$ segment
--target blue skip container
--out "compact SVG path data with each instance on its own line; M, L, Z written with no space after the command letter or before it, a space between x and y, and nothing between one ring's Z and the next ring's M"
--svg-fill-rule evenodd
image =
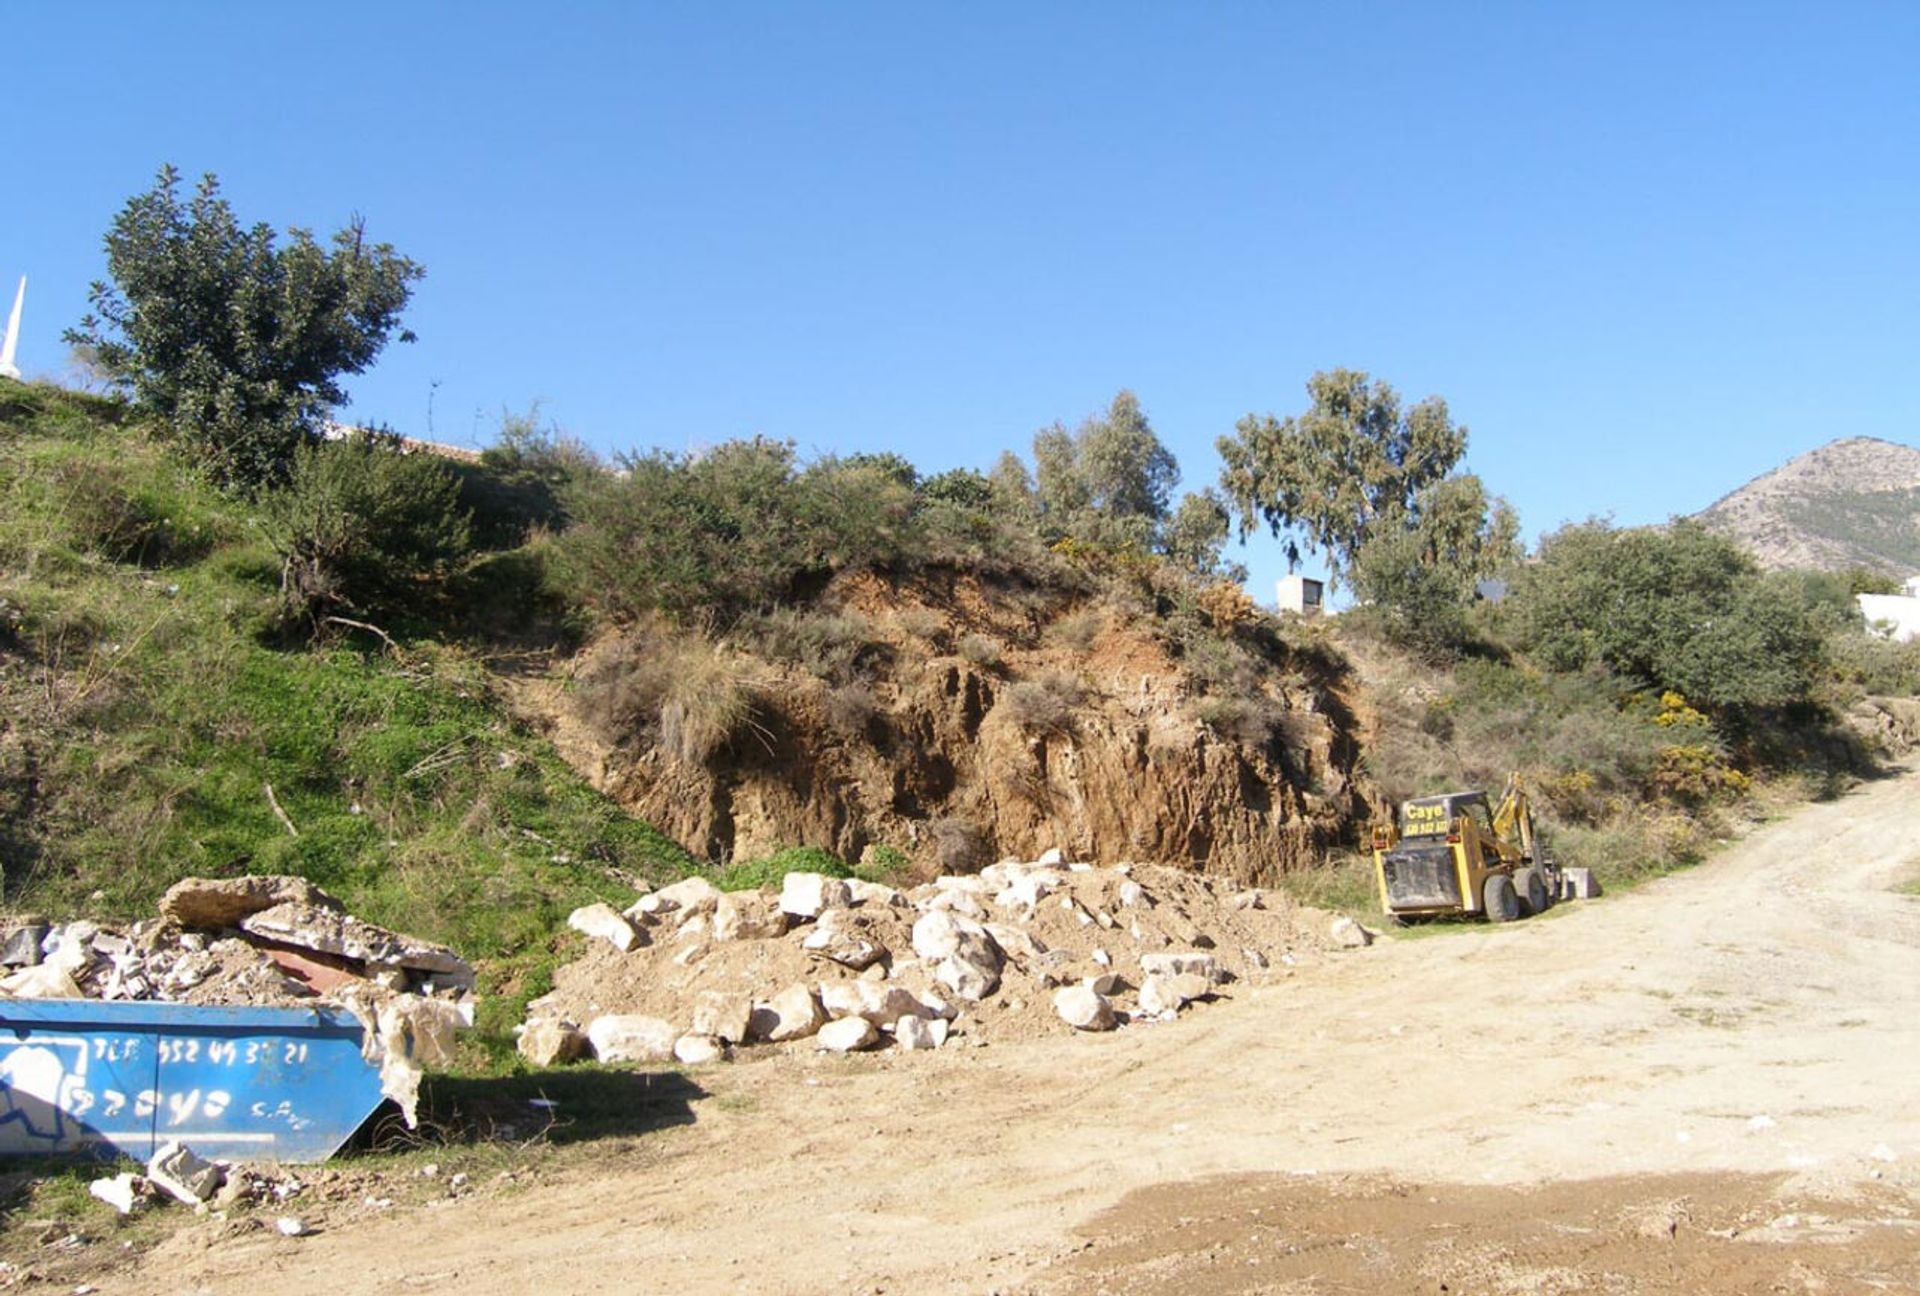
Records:
M0 1000L0 1155L70 1154L121 1155L145 1162L166 1141L180 1140L205 1157L237 1161L316 1162L334 1154L383 1101L379 1070L361 1056L362 1026L352 1014L334 1007L294 1008L194 1006L150 1001Z

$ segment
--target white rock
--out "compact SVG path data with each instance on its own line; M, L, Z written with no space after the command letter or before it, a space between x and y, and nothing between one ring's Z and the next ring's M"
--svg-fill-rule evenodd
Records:
M678 942L701 940L709 934L711 924L707 913L695 913L682 920L674 931L674 940Z
M802 942L802 947L856 971L864 970L877 962L886 953L882 947L853 928L854 920L851 909L835 908L822 912L815 927Z
M1111 955L1103 948L1096 947L1091 953L1090 958L1096 964L1104 968L1109 968L1113 965Z
M276 1219L276 1228L282 1235L290 1237L298 1237L303 1236L309 1232L309 1227L300 1217L283 1216Z
M1122 882L1118 890L1118 898L1121 906L1132 907L1150 904L1145 890L1140 884L1130 879Z
M1204 997L1211 992L1211 984L1203 977L1190 973L1170 976L1156 975L1145 978L1138 993L1139 1005L1145 1013L1176 1013L1190 1002Z
M1064 862L1064 856L1062 850L1056 846L1049 849L1042 853L1035 862L1039 867L1058 866Z
M595 903L574 910L568 917L568 926L592 939L604 939L623 952L631 951L639 943L640 938L634 927L623 915L605 903Z
M924 913L915 923L912 930L912 944L915 954L922 959L936 962L953 954L959 946L962 931L960 921L949 911L936 909Z
M787 916L774 899L757 891L723 893L710 917L710 930L714 940L726 942L740 940L777 938L786 931Z
M811 989L804 984L796 983L788 987L763 1004L755 1004L750 1031L751 1036L773 1042L782 1042L808 1037L817 1032L827 1019Z
M910 1051L938 1048L932 1023L917 1017L907 1016L899 1019L895 1028L895 1043L900 1049ZM947 1023L939 1022L943 1029Z
M590 1048L588 1038L573 1024L553 1019L529 1021L520 1033L516 1047L521 1056L536 1067L552 1067L586 1056Z
M959 892L983 897L991 888L982 875L962 874L964 875L943 875L934 879L932 885L937 892Z
M987 907L980 896L970 891L958 890L942 890L920 903L919 908L928 912L943 911L957 914L977 922L985 919L988 915Z
M998 970L967 960L957 954L941 961L935 968L935 978L959 999L976 1003L986 998L999 986Z
M1125 984L1119 975L1109 972L1086 978L1081 983L1104 997L1119 993Z
M635 1014L610 1014L598 1017L589 1023L586 1033L596 1059L603 1062L655 1062L672 1060L678 1033L671 1024L659 1018Z
M746 995L707 990L701 994L692 1011L691 1018L692 1033L713 1036L729 1043L739 1044L747 1041L753 1008L752 1000Z
M831 1022L819 1028L816 1037L816 1047L824 1051L847 1053L861 1050L869 1047L878 1041L879 1033L871 1022L862 1017L854 1016Z
M1224 980L1224 973L1214 955L1196 951L1143 954L1139 960L1144 975L1175 976L1192 973L1214 984Z
M1258 889L1248 889L1236 892L1229 896L1226 903L1229 909L1240 911L1259 910L1265 907L1263 894Z
M224 1172L217 1166L196 1154L186 1145L177 1141L169 1141L160 1147L148 1163L146 1176L153 1184L185 1204L197 1206L208 1200L218 1189L224 1178Z
M859 879L848 879L846 882L850 903L857 906L894 907L907 907L910 903L903 892L891 886Z
M816 872L793 872L785 875L782 880L779 907L782 912L803 919L816 918L829 908L846 906L852 898L846 880L826 876Z
M1115 1019L1111 1007L1105 997L1083 985L1063 987L1053 997L1054 1009L1061 1019L1077 1030L1090 1031L1104 1031L1114 1029Z
M713 913L722 894L714 884L703 877L691 876L652 892L652 898L684 919L696 915Z
M718 1038L704 1034L687 1034L675 1041L672 1054L676 1060L685 1065L704 1065L723 1061L726 1055L724 1046Z
M89 1185L89 1194L113 1207L119 1214L128 1215L145 1204L146 1199L143 1192L144 1180L135 1172L125 1172L114 1176L93 1180Z
M1363 948L1370 946L1374 939L1373 933L1348 916L1342 915L1334 918L1329 926L1328 932L1329 940L1338 948L1350 949Z

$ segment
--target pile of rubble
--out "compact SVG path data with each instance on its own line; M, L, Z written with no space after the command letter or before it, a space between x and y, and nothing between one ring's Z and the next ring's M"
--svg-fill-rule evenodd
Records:
M84 919L58 924L31 915L0 924L0 965L12 970L0 977L0 998L142 1000L201 1005L300 1006L323 1002L345 1007L365 1026L365 1054L381 1066L383 1088L412 1122L422 1066L450 1060L453 1031L471 1023L475 970L451 950L369 924L347 912L337 899L297 876L250 876L226 879L187 878L170 888L159 904L159 917L116 929Z
M1067 864L1053 851L1035 863L1005 861L974 875L946 876L910 890L811 873L788 873L780 887L724 894L703 878L690 878L642 895L622 912L602 903L577 910L569 924L590 937L587 955L557 972L555 991L532 1003L518 1043L521 1053L538 1066L590 1056L603 1061L700 1063L725 1059L742 1047L806 1042L826 1052L937 1048L960 1036L976 1042L1074 1030L1100 1031L1171 1018L1240 984L1288 974L1299 961L1332 947L1365 945L1372 936L1349 920L1296 906L1278 891L1228 890L1208 876L1153 866Z
M171 887L159 904L160 917L117 930L84 919L56 925L34 915L13 919L0 934L0 965L13 970L0 978L0 997L170 1001L192 1004L291 1005L361 984L398 993L461 998L471 993L476 979L471 966L447 949L374 926L347 913L339 901L301 877L251 876L228 879L188 878Z

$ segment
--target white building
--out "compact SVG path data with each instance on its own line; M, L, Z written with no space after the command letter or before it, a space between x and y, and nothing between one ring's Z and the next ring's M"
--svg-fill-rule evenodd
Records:
M1907 579L1900 595L1860 594L1856 596L1862 615L1871 631L1902 643L1920 638L1920 575Z
M1290 574L1279 581L1277 587L1277 606L1281 613L1292 613L1310 619L1324 615L1324 582L1302 576Z

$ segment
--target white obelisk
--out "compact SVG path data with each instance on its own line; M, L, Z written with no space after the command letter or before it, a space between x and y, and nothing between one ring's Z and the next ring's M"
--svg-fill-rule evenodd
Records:
M26 278L22 275L10 314L4 339L0 341L0 376L18 381L21 375L15 363L26 284Z

